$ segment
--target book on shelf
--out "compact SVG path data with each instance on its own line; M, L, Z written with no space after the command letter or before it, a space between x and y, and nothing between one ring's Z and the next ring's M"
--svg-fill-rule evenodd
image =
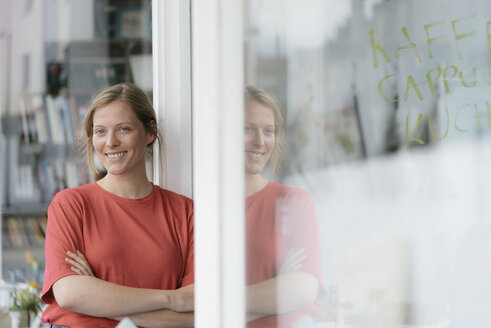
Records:
M5 218L3 223L2 226L2 244L4 248L9 248L14 246L13 243L10 232L9 227L7 224L7 218Z
M41 231L41 229L37 222L35 217L30 217L26 219L30 232L34 238L35 239L37 240L37 245L42 246L46 245L45 244L45 233Z
M24 144L41 143L46 143L48 140L48 134L47 123L45 117L45 110L43 107L42 98L39 96L33 95L35 96L24 96L19 101L20 126L21 134L21 139Z
M79 132L81 129L81 122L83 122L83 117L81 120L79 116L80 112L77 106L77 102L74 96L71 96L69 100L70 104L70 112L72 119L71 119L73 131L74 139L76 141L78 141L80 137L80 133Z
M37 125L36 120L35 106L37 106L35 97L31 98L26 96L21 98L19 102L19 110L21 122L21 135L24 144L38 143L38 129Z
M65 137L66 142L73 143L75 139L75 131L76 127L74 125L73 120L70 100L64 97L58 97L56 100L62 117L63 125L63 129Z
M47 198L46 200L49 200L59 191L66 188L70 188L85 184L89 181L88 172L85 168L85 164L81 164L76 161L70 160L49 160L44 159L38 167L38 178L39 186L42 192Z
M8 190L10 204L40 203L41 199L41 195L37 186L34 167L35 163L22 163L19 150L20 145L20 141L18 137L12 134L9 139L10 152L8 158L10 171L7 177L9 179Z
M22 218L18 218L14 220L18 226L18 230L21 236L23 246L30 246L32 245L32 241L29 237L27 232L24 226L23 220Z
M30 100L27 104L27 115L28 129L31 143L37 143L39 138L37 131L36 121L35 116L35 112L34 114L32 99L30 99Z
M50 95L46 95L45 98L46 106L48 115L49 129L52 134L52 142L55 144L63 144L66 142L64 130L64 124L62 118L62 114L58 105L56 98Z
M6 219L7 229L8 227L8 232L12 247L17 248L23 247L23 241L21 233L19 228L15 219L11 217L7 217Z
M50 137L49 135L43 131L43 140L50 139L55 144L73 143L77 141L80 134L81 124L84 118L80 116L84 114L85 108L84 106L77 107L77 102L74 96L67 97L65 96L58 96L46 95L44 98L46 111L38 111L39 125L46 126L51 133ZM46 113L47 118L47 124L43 113ZM40 128L46 130L46 128Z
M35 95L31 100L31 105L33 109L34 114L34 118L37 135L38 142L42 144L47 143L51 139L50 132L47 120L47 114L46 109L43 102L43 98L39 95Z
M8 216L4 218L4 227L2 233L3 234L2 239L3 246L7 248L15 248L38 247L44 247L45 243L46 220L45 216L41 217L16 217Z
M2 226L2 246L4 249L13 247L12 242L10 238L8 228L5 221Z
M60 164L55 164L61 162L59 161L55 162L44 160L39 167L38 172L40 187L43 193L47 198L47 200L51 199L57 192L67 187L64 183L64 173L60 169Z
M25 103L25 99L21 99L19 103L19 107L21 116L22 138L22 139L25 144L29 144L31 142L31 138L29 132L28 124L27 119L27 107Z
M36 220L40 230L42 232L44 239L46 235L47 223L47 216L42 216L44 217L37 217Z

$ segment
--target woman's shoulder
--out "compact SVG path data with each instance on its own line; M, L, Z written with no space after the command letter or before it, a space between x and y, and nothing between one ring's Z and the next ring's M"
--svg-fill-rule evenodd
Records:
M193 201L193 200L188 197L173 191L161 187L157 185L154 185L157 191L163 198L167 199L171 202L176 203L183 203L187 205L191 205L192 207Z
M94 185L96 183L89 183L89 184L77 187L69 188L61 190L53 198L48 209L48 216L58 218L80 218L80 214L85 212L91 199L97 198L97 191Z
M75 201L80 201L91 195L97 194L97 187L95 182L93 183L89 183L84 185L71 188L67 188L57 192L52 201L52 203L59 202L70 201L68 202Z
M311 199L310 195L308 191L300 187L287 185L280 183L272 181L271 181L268 186L270 188L271 192L275 194L275 196L280 196L288 198L292 198Z

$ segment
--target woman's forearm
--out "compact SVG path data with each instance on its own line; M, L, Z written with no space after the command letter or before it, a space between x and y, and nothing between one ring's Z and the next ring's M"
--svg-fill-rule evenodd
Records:
M247 313L268 315L273 314L277 314L289 312L310 304L316 300L319 286L318 279L308 273L300 272L293 272L280 275L276 277L247 287L246 291L247 297Z
M149 328L190 328L194 327L194 312L177 312L170 310L160 310L156 311L141 313L134 314L127 316L132 322L138 326ZM113 318L118 320L122 320L122 318Z
M127 287L107 282L97 278L88 276L72 275L61 278L53 284L53 293L58 304L62 307L68 310L88 315L99 317L107 317L126 316L133 313L138 313L166 309L170 309L178 311L190 311L194 309L190 302L184 304L181 293L173 290L168 290L146 289Z

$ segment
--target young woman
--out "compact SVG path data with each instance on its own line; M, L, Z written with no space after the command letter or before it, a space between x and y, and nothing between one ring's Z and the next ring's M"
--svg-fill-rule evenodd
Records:
M145 154L159 136L155 113L150 100L142 90L128 82L105 89L97 96L90 107L85 119L86 147L89 165L95 172L94 153L98 157L108 173L99 181L75 188L63 190L56 195L48 210L48 223L46 239L46 266L42 298L48 305L42 316L43 321L55 326L72 327L115 327L121 317L130 317L138 326L153 327L193 327L194 296L193 205L190 199L154 185L147 178L145 167Z
M323 310L316 301L323 293L321 269L321 258L315 206L309 194L304 190L270 181L262 175L267 163L273 171L277 164L281 148L281 140L283 119L278 106L271 96L261 89L249 85L245 91L245 160L246 214L246 271L248 327L290 327L303 317L313 320L323 314Z

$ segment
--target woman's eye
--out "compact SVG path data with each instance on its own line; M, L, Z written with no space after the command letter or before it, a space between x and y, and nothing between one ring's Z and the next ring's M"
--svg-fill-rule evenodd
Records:
M122 132L127 132L131 130L127 127L121 127L120 130Z
M254 132L254 128L247 126L244 128L244 130L247 134L248 133Z
M274 134L274 129L266 129L265 131L264 129L264 134L270 136Z
M98 129L94 131L94 134L99 135L103 135L104 134L104 130L100 129Z

